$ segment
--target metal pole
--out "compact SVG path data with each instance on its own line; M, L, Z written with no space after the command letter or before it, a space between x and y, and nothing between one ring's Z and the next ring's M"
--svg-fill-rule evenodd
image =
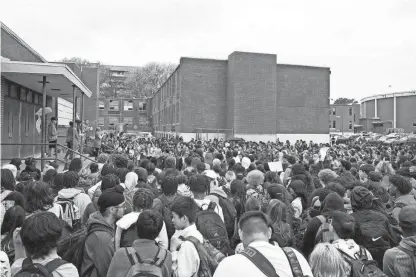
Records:
M81 123L81 128L82 126L81 132L83 132L84 126L84 93L81 93L81 108L80 113L81 119L80 117ZM80 153L83 154L83 145L86 140L86 134L85 132L83 137L81 137L81 146Z
M77 86L73 85L73 122L73 131L72 146L72 150L75 150L75 133L77 129L76 128L76 87ZM72 151L72 158L74 158L74 154Z
M41 124L42 128L41 133L41 139L42 143L46 143L46 117L45 111L46 105L46 85L47 79L46 81L46 76L43 76L42 81L42 119ZM44 160L45 156L45 152L46 148L45 145L42 145L41 148L41 159L42 157L41 164L41 172L43 172L45 164Z

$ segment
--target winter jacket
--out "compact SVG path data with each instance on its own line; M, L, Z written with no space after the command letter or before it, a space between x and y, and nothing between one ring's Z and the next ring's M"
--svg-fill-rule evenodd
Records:
M394 248L387 250L384 255L383 262L383 270L386 275L390 277L403 277L416 276L416 272L413 272L413 263L415 258L410 257L406 252L395 246ZM401 247L415 253L416 249L416 236L409 237L403 238L399 245Z
M125 277L131 268L132 266L131 262L128 258L125 247L117 250L114 256L111 261L107 275L109 277ZM146 260L153 260L158 252L160 246L157 246L152 240L144 239L138 239L134 241L132 246L139 255L141 259ZM170 252L166 250L160 249L160 251L166 251L166 257L162 266L162 276L171 276L172 266L172 256Z
M84 218L84 213L90 214L94 212L96 211L94 210L92 205L88 205L92 202L88 195L84 193L81 189L73 188L67 188L59 191L55 201L59 198L69 199L73 199L74 203L78 208L80 213L81 218ZM87 222L82 222L83 224Z
M413 195L414 194L406 194L408 195L403 195L397 198L396 198L392 212L392 216L399 222L399 214L401 210L402 207L409 205L416 205L416 201Z
M80 276L84 276L85 273L92 270L90 277L100 277L107 276L107 272L113 256L115 252L114 239L115 232L114 227L107 223L104 218L100 212L94 212L90 217L87 223L88 231L95 225L99 225L107 231L96 231L88 236L85 242L81 268L80 269Z

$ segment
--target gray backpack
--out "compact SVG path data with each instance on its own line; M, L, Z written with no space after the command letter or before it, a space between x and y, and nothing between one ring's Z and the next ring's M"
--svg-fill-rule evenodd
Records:
M167 256L168 256L167 250L160 247L159 248L154 258L152 259L145 259L141 258L137 251L132 247L126 247L125 250L128 257L132 266L131 267L126 276L127 277L164 277L162 269Z

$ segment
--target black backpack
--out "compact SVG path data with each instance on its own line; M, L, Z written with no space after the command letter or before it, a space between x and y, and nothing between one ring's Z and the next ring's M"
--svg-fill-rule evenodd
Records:
M222 209L224 218L224 222L227 230L228 235L228 239L232 237L234 233L235 224L237 216L237 212L233 203L227 198L221 196L221 195L214 193L210 194L216 196L219 200L219 204Z
M213 246L226 256L231 254L231 249L229 241L226 227L220 216L215 212L216 203L211 201L206 210L200 209L197 213L195 224L198 230L203 236Z
M172 236L175 232L176 230L173 224L172 219L172 215L171 206L174 201L170 202L169 201L164 195L161 195L159 198L162 203L163 206L162 211L162 216L163 216L166 227L167 233L169 240L170 240Z
M61 259L55 259L49 262L45 265L44 265L37 263L33 263L33 261L29 258L25 258L23 261L22 265L22 269L15 274L14 277L53 277L52 271L53 272L59 267L64 264L67 264L67 262Z
M369 277L367 276L376 277L388 277L383 272L378 266L376 261L372 260L368 260L365 248L364 250L360 245L360 251L358 256L353 259L346 253L340 249L338 250L346 261L351 265L351 277Z

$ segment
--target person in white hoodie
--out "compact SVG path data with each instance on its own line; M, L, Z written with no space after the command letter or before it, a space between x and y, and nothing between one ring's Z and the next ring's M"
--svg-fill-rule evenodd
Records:
M60 190L55 200L56 201L64 199L71 199L79 210L80 219L82 224L86 223L86 220L90 217L88 216L96 211L93 205L89 196L85 193L84 193L83 189L77 188L79 180L78 173L70 171L64 173L63 178L63 183L64 189Z
M195 223L198 207L194 200L190 197L178 196L171 208L172 214L172 221L176 229L176 231L171 239L170 249L172 254L172 269L174 277L191 277L196 276L200 265L200 259L197 251L193 243L187 240L180 239L192 237L196 239L201 243L203 243L203 237L196 227Z

